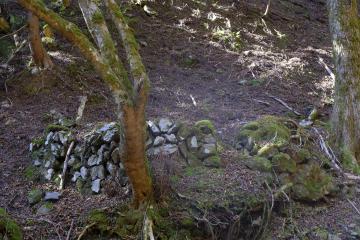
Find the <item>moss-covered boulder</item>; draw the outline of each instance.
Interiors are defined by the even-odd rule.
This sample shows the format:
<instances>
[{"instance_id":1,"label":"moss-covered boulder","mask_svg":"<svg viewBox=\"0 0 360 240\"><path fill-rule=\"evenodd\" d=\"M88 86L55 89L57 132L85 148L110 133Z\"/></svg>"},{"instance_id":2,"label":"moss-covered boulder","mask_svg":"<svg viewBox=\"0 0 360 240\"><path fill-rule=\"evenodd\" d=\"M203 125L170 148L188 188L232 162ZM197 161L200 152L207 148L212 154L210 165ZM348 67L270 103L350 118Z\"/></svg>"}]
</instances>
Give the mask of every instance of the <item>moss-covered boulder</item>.
<instances>
[{"instance_id":1,"label":"moss-covered boulder","mask_svg":"<svg viewBox=\"0 0 360 240\"><path fill-rule=\"evenodd\" d=\"M236 138L236 145L237 149L247 149L250 153L255 148L260 149L266 145L271 143L272 146L280 147L285 145L289 143L290 138L291 134L291 130L284 124L285 120L284 119L271 116L266 116L256 121L250 122L244 125L240 130ZM258 150L253 153L257 154Z\"/></svg>"},{"instance_id":2,"label":"moss-covered boulder","mask_svg":"<svg viewBox=\"0 0 360 240\"><path fill-rule=\"evenodd\" d=\"M326 195L330 193L334 187L333 184L332 177L328 174L317 164L312 163L312 164L303 165L299 168L294 176L293 181L294 185L292 189L293 197L300 200L311 201L316 201L322 198Z\"/></svg>"},{"instance_id":3,"label":"moss-covered boulder","mask_svg":"<svg viewBox=\"0 0 360 240\"><path fill-rule=\"evenodd\" d=\"M266 116L262 118L248 123L241 128L236 138L236 148L242 151L246 166L252 169L264 172L264 175L274 173L276 181L280 186L291 185L290 191L295 199L306 201L316 201L328 194L335 188L330 174L320 167L320 163L326 158L321 151L316 150L317 146L311 141L302 141L307 138L311 133L307 130L297 126L292 120L270 116Z\"/></svg>"},{"instance_id":4,"label":"moss-covered boulder","mask_svg":"<svg viewBox=\"0 0 360 240\"><path fill-rule=\"evenodd\" d=\"M13 219L6 213L5 209L1 208L0 209L0 239L18 240L22 240L23 238L22 232L21 229Z\"/></svg>"}]
</instances>

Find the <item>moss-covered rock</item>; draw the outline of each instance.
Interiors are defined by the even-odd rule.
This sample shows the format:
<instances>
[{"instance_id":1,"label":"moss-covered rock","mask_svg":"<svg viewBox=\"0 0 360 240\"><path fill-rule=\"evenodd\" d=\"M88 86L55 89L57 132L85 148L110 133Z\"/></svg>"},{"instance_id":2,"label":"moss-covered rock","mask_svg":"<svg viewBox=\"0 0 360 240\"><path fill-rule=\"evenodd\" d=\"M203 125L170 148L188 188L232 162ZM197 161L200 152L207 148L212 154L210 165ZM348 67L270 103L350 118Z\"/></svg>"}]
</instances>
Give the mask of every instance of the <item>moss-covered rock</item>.
<instances>
[{"instance_id":1,"label":"moss-covered rock","mask_svg":"<svg viewBox=\"0 0 360 240\"><path fill-rule=\"evenodd\" d=\"M1 208L0 209L0 239L18 240L22 240L23 238L22 232L21 229L13 219L6 213L5 209Z\"/></svg>"},{"instance_id":2,"label":"moss-covered rock","mask_svg":"<svg viewBox=\"0 0 360 240\"><path fill-rule=\"evenodd\" d=\"M246 164L250 169L257 170L265 172L270 172L272 168L272 165L269 159L263 157L255 156L256 157L247 160L246 163Z\"/></svg>"},{"instance_id":3,"label":"moss-covered rock","mask_svg":"<svg viewBox=\"0 0 360 240\"><path fill-rule=\"evenodd\" d=\"M280 153L276 155L275 155L272 160L274 167L278 172L284 172L295 173L297 169L296 164L296 162L292 159L291 159L289 155L285 153Z\"/></svg>"},{"instance_id":4,"label":"moss-covered rock","mask_svg":"<svg viewBox=\"0 0 360 240\"><path fill-rule=\"evenodd\" d=\"M213 124L210 120L201 120L195 123L195 127L200 130L203 134L215 134L215 128Z\"/></svg>"},{"instance_id":5,"label":"moss-covered rock","mask_svg":"<svg viewBox=\"0 0 360 240\"><path fill-rule=\"evenodd\" d=\"M220 167L221 163L221 158L217 155L216 155L205 159L203 163L205 166L209 167L213 167L217 168Z\"/></svg>"},{"instance_id":6,"label":"moss-covered rock","mask_svg":"<svg viewBox=\"0 0 360 240\"><path fill-rule=\"evenodd\" d=\"M260 146L259 149L265 145L270 143L278 147L285 145L290 141L291 130L284 124L284 120L282 118L278 118L273 116L266 116L256 121L245 124L240 130L236 138L236 144L238 148L247 147L249 144L252 145L251 142Z\"/></svg>"},{"instance_id":7,"label":"moss-covered rock","mask_svg":"<svg viewBox=\"0 0 360 240\"><path fill-rule=\"evenodd\" d=\"M330 192L334 188L333 184L332 177L328 174L317 164L311 163L313 164L302 165L298 170L293 180L294 184L293 189L292 187L293 194L296 199L307 201L316 201L322 198Z\"/></svg>"},{"instance_id":8,"label":"moss-covered rock","mask_svg":"<svg viewBox=\"0 0 360 240\"><path fill-rule=\"evenodd\" d=\"M38 189L34 189L29 192L27 197L28 201L31 205L33 205L41 201L43 194L44 193L40 190Z\"/></svg>"}]
</instances>

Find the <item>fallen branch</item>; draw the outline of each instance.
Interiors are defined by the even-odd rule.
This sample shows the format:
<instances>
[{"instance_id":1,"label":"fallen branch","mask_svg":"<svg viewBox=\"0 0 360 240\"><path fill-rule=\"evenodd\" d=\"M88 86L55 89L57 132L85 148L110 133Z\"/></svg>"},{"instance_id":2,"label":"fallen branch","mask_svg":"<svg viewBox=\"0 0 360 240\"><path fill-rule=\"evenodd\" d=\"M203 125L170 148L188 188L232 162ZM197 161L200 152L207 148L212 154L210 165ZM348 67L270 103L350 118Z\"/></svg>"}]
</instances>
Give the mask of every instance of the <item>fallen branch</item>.
<instances>
[{"instance_id":1,"label":"fallen branch","mask_svg":"<svg viewBox=\"0 0 360 240\"><path fill-rule=\"evenodd\" d=\"M153 222L148 216L146 211L144 215L143 232L143 240L155 240L155 238L153 232ZM152 206L148 207L151 208L152 208Z\"/></svg>"},{"instance_id":2,"label":"fallen branch","mask_svg":"<svg viewBox=\"0 0 360 240\"><path fill-rule=\"evenodd\" d=\"M332 79L335 80L335 75L332 71L327 65L321 57L319 57L319 63L324 66L325 69L329 74Z\"/></svg>"},{"instance_id":3,"label":"fallen branch","mask_svg":"<svg viewBox=\"0 0 360 240\"><path fill-rule=\"evenodd\" d=\"M84 235L85 235L87 231L95 225L98 223L95 222L93 223L92 223L86 226L80 234L78 238L77 239L77 240L81 240Z\"/></svg>"},{"instance_id":4,"label":"fallen branch","mask_svg":"<svg viewBox=\"0 0 360 240\"><path fill-rule=\"evenodd\" d=\"M262 17L265 17L268 13L270 7L271 1L272 0L268 0L268 1L265 12L264 13Z\"/></svg>"},{"instance_id":5,"label":"fallen branch","mask_svg":"<svg viewBox=\"0 0 360 240\"><path fill-rule=\"evenodd\" d=\"M62 190L64 187L64 183L67 169L69 157L70 155L75 142L73 141L72 141L67 151L66 157L65 159L62 173L60 177L60 183L59 190Z\"/></svg>"},{"instance_id":6,"label":"fallen branch","mask_svg":"<svg viewBox=\"0 0 360 240\"><path fill-rule=\"evenodd\" d=\"M359 210L355 205L350 199L346 198L346 199L351 205L360 216L360 211Z\"/></svg>"},{"instance_id":7,"label":"fallen branch","mask_svg":"<svg viewBox=\"0 0 360 240\"><path fill-rule=\"evenodd\" d=\"M78 125L83 115L84 110L87 100L87 96L81 96L80 99L80 105L77 112L77 116L75 121L77 125Z\"/></svg>"},{"instance_id":8,"label":"fallen branch","mask_svg":"<svg viewBox=\"0 0 360 240\"><path fill-rule=\"evenodd\" d=\"M326 155L330 160L332 163L334 168L338 171L342 173L343 171L339 165L341 164L335 155L333 151L326 143L324 139L320 133L317 128L313 127L313 128L315 132L318 136L319 140L319 144L321 149Z\"/></svg>"},{"instance_id":9,"label":"fallen branch","mask_svg":"<svg viewBox=\"0 0 360 240\"><path fill-rule=\"evenodd\" d=\"M72 219L70 228L67 234L66 240L70 240L71 232L73 228L74 223L74 219L73 221Z\"/></svg>"},{"instance_id":10,"label":"fallen branch","mask_svg":"<svg viewBox=\"0 0 360 240\"><path fill-rule=\"evenodd\" d=\"M269 102L261 100L255 99L253 100L256 102L261 103L267 106L271 106L271 104Z\"/></svg>"},{"instance_id":11,"label":"fallen branch","mask_svg":"<svg viewBox=\"0 0 360 240\"><path fill-rule=\"evenodd\" d=\"M291 107L285 102L279 98L276 97L267 93L266 95L275 100L291 111L295 113L296 115L300 116L303 114L301 114L297 111Z\"/></svg>"}]
</instances>

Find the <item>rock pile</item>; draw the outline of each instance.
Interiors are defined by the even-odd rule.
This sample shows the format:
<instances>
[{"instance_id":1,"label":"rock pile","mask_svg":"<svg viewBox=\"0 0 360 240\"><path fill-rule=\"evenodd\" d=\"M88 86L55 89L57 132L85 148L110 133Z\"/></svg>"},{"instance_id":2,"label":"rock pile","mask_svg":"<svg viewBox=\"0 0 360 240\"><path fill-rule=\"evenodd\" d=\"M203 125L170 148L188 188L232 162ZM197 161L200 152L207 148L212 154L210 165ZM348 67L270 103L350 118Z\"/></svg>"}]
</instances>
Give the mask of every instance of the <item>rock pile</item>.
<instances>
[{"instance_id":1,"label":"rock pile","mask_svg":"<svg viewBox=\"0 0 360 240\"><path fill-rule=\"evenodd\" d=\"M44 138L34 139L30 145L30 150L32 157L34 166L38 167L44 179L59 181L60 179L58 175L62 170L67 150L73 140L75 144L69 156L67 172L70 173L72 182L76 183L77 188L82 191L88 189L95 193L99 193L106 182L105 180L114 180L122 186L127 186L128 180L121 159L123 140L122 131L118 124L112 122L103 124L84 134L79 134L82 138L76 140L69 128L59 125L52 125L47 128L47 133ZM209 167L219 167L220 163L220 159L218 155L218 149L219 145L215 135L215 129L209 120L198 121L193 127L180 123L175 123L167 118L162 118L158 121L148 121L147 124L148 137L146 143L147 155L167 155L179 153L186 159L186 163L190 165L196 165L203 164Z\"/></svg>"},{"instance_id":2,"label":"rock pile","mask_svg":"<svg viewBox=\"0 0 360 240\"><path fill-rule=\"evenodd\" d=\"M266 116L256 121L250 122L243 126L240 130L236 139L236 148L244 154L248 167L254 169L274 175L272 179L276 179L278 184L283 186L285 185L290 186L292 196L296 199L307 201L316 201L322 198L336 189L333 182L331 175L321 168L319 163L324 161L325 157L314 146L311 141L304 141L306 138L306 134L302 136L301 133L307 131L303 128L300 132L298 128L292 121L271 116ZM296 143L291 141L296 139Z\"/></svg>"},{"instance_id":3,"label":"rock pile","mask_svg":"<svg viewBox=\"0 0 360 240\"><path fill-rule=\"evenodd\" d=\"M209 167L220 167L220 160L218 150L219 145L215 135L215 129L212 123L208 120L204 120L197 122L193 127L182 123L174 123L170 120L166 118L162 118L156 123L148 120L148 127L149 131L147 143L148 150L148 154L165 154L165 155L174 153L178 151L185 160L188 165L200 165L202 164Z\"/></svg>"}]
</instances>

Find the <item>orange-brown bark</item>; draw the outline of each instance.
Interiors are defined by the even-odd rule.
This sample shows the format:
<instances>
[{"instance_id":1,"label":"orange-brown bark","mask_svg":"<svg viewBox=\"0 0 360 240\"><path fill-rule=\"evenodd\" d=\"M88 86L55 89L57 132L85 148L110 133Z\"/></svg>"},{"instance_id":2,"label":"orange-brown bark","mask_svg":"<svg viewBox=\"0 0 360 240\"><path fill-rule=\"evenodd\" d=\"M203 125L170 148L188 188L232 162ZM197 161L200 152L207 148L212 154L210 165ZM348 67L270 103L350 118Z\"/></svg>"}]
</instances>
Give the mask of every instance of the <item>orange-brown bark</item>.
<instances>
[{"instance_id":1,"label":"orange-brown bark","mask_svg":"<svg viewBox=\"0 0 360 240\"><path fill-rule=\"evenodd\" d=\"M147 96L147 92L143 88L139 94L138 103L134 106L123 106L123 121L125 133L125 158L124 165L128 176L133 187L134 203L135 207L139 207L139 205L148 201L153 197L152 181L150 176L145 153L145 108Z\"/></svg>"},{"instance_id":2,"label":"orange-brown bark","mask_svg":"<svg viewBox=\"0 0 360 240\"><path fill-rule=\"evenodd\" d=\"M53 67L53 64L50 58L42 44L40 35L39 24L39 18L30 12L29 12L28 16L29 34L30 46L34 63L38 66L41 67L45 68L49 68Z\"/></svg>"}]
</instances>

